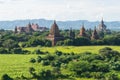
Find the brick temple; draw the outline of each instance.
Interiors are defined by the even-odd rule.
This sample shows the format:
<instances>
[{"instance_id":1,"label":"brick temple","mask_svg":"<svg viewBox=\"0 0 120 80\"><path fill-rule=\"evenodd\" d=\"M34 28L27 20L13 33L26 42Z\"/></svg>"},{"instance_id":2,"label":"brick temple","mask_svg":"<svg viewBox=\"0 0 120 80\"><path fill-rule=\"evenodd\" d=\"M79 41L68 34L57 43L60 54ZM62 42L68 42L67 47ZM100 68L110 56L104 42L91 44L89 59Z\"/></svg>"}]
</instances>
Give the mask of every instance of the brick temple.
<instances>
[{"instance_id":1,"label":"brick temple","mask_svg":"<svg viewBox=\"0 0 120 80\"><path fill-rule=\"evenodd\" d=\"M64 39L65 38L61 35L60 34L59 28L57 24L56 25L56 21L55 20L51 27L49 34L46 38L47 39L51 41L52 41L52 46L56 45L57 42Z\"/></svg>"}]
</instances>

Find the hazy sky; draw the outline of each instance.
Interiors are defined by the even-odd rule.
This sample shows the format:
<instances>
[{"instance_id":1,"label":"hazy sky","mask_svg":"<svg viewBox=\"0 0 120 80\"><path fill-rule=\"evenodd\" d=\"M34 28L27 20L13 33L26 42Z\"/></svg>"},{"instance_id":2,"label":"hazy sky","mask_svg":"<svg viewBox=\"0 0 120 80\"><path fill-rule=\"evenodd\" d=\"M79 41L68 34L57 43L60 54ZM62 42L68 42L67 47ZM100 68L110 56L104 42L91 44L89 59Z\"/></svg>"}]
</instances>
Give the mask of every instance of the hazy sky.
<instances>
[{"instance_id":1,"label":"hazy sky","mask_svg":"<svg viewBox=\"0 0 120 80\"><path fill-rule=\"evenodd\" d=\"M8 20L25 19L37 19L41 18L57 20L91 20L89 21L101 20L102 16L106 21L120 21L120 0L0 0L0 21L4 20Z\"/></svg>"}]
</instances>

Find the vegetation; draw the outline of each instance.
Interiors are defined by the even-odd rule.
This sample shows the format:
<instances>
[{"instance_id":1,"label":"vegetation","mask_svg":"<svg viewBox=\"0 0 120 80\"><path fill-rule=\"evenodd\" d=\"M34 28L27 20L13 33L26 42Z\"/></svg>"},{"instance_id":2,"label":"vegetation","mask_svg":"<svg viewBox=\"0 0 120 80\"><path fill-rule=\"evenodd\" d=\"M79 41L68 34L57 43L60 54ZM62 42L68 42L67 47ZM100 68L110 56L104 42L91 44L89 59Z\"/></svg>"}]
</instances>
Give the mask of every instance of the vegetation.
<instances>
[{"instance_id":1,"label":"vegetation","mask_svg":"<svg viewBox=\"0 0 120 80\"><path fill-rule=\"evenodd\" d=\"M93 54L89 52L85 52L80 54L73 53L66 53L59 51L55 51L54 54L47 53L41 54L36 54L38 55L33 54L27 55L17 55L19 54L9 55L0 55L1 57L1 62L2 66L0 68L1 69L0 72L1 78L4 80L3 78L17 79L35 79L40 80L38 79L47 80L56 80L63 79L61 80L68 79L82 79L80 78L86 79L84 78L93 79L99 79L118 80L120 79L119 75L120 67L120 61L119 56L120 58L120 53L108 47L106 47L101 49L100 49L98 54ZM3 63L6 62L6 64ZM10 60L9 62L7 61ZM7 57L9 56L9 58ZM2 59L3 58L5 59ZM4 71L5 70L7 71Z\"/></svg>"},{"instance_id":2,"label":"vegetation","mask_svg":"<svg viewBox=\"0 0 120 80\"><path fill-rule=\"evenodd\" d=\"M52 47L51 46L51 41L45 39L45 37L48 33L47 31L45 32L37 32L29 33L15 34L11 31L4 31L0 32L0 59L0 74L1 80L29 80L33 79L42 80L67 80L91 79L91 80L95 79L112 80L119 80L120 78L120 74L119 76L120 70L120 47L119 49L120 42L119 44L120 38L120 33L118 32L113 32L110 34L98 34L103 36L98 40L91 40L88 38L84 37L75 37L74 39L69 38L68 32L66 31L61 31L62 34L64 34L65 40L57 42L58 46ZM77 36L78 31L76 29L75 32L76 36ZM97 45L103 45L101 46L95 46ZM88 33L89 35L89 30Z\"/></svg>"}]
</instances>

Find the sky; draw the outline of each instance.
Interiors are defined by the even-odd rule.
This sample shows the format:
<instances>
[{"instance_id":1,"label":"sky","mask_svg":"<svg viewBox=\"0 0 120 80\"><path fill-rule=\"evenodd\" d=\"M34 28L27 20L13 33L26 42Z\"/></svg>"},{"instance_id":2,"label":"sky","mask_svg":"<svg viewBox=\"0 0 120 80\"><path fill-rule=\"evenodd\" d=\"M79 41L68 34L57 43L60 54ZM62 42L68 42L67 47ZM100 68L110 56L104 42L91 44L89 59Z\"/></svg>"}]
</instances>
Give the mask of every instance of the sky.
<instances>
[{"instance_id":1,"label":"sky","mask_svg":"<svg viewBox=\"0 0 120 80\"><path fill-rule=\"evenodd\" d=\"M102 18L106 21L120 21L120 0L0 0L0 21L11 20L29 19L38 19L43 18L41 19L56 20L62 21L71 20L82 20L97 21L102 19Z\"/></svg>"}]
</instances>

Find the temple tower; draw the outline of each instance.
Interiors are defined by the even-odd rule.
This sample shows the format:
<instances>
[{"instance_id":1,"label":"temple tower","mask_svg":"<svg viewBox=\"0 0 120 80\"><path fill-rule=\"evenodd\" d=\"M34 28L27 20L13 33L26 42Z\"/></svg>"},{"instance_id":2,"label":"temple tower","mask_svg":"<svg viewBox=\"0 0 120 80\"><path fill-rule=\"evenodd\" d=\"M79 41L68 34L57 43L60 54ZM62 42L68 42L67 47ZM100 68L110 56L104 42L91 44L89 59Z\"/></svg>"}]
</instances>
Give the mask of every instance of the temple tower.
<instances>
[{"instance_id":1,"label":"temple tower","mask_svg":"<svg viewBox=\"0 0 120 80\"><path fill-rule=\"evenodd\" d=\"M91 40L95 40L99 39L99 37L96 30L96 26L94 30L92 33Z\"/></svg>"},{"instance_id":2,"label":"temple tower","mask_svg":"<svg viewBox=\"0 0 120 80\"><path fill-rule=\"evenodd\" d=\"M87 37L86 32L84 26L84 24L83 24L80 30L79 36L86 37Z\"/></svg>"},{"instance_id":3,"label":"temple tower","mask_svg":"<svg viewBox=\"0 0 120 80\"><path fill-rule=\"evenodd\" d=\"M29 23L26 27L27 27L26 32L33 32L34 30L33 31L32 26L30 22Z\"/></svg>"},{"instance_id":4,"label":"temple tower","mask_svg":"<svg viewBox=\"0 0 120 80\"><path fill-rule=\"evenodd\" d=\"M108 27L104 24L103 17L99 25L98 26L98 32L102 32L100 31L105 32L106 32L106 28Z\"/></svg>"},{"instance_id":5,"label":"temple tower","mask_svg":"<svg viewBox=\"0 0 120 80\"><path fill-rule=\"evenodd\" d=\"M57 42L64 39L63 36L60 35L59 29L57 23L56 25L56 21L55 20L51 27L50 32L48 36L45 38L52 41L52 46L56 45Z\"/></svg>"}]
</instances>

